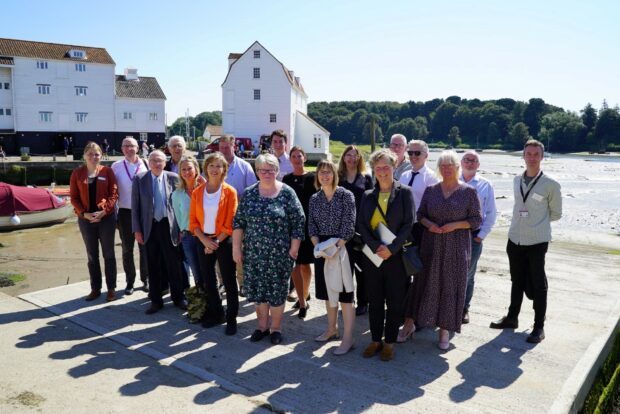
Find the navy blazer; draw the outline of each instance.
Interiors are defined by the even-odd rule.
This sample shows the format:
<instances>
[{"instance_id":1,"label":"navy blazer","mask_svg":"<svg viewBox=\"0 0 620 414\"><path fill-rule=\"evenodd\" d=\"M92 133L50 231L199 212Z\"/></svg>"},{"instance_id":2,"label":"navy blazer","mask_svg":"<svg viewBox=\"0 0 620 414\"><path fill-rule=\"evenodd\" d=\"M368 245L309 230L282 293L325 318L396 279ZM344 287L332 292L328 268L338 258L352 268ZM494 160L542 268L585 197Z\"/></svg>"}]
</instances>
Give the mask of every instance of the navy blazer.
<instances>
[{"instance_id":1,"label":"navy blazer","mask_svg":"<svg viewBox=\"0 0 620 414\"><path fill-rule=\"evenodd\" d=\"M398 253L405 242L409 240L413 226L414 218L413 214L414 208L413 193L410 187L406 186L395 180L390 195L388 202L388 207L385 213L387 220L387 227L397 236L391 244L387 246L392 254ZM362 238L374 253L383 243L371 228L370 223L371 219L378 205L379 190L379 184L377 183L374 189L366 191L362 197L358 219L357 226Z\"/></svg>"},{"instance_id":2,"label":"navy blazer","mask_svg":"<svg viewBox=\"0 0 620 414\"><path fill-rule=\"evenodd\" d=\"M145 243L148 241L151 231L154 214L153 197L153 177L151 171L140 173L133 181L132 194L132 232L141 232ZM179 178L177 174L167 171L161 171L166 193L166 204L167 208L166 215L169 221L171 240L174 246L178 245L180 232L178 224L176 220L172 203L172 196Z\"/></svg>"}]
</instances>

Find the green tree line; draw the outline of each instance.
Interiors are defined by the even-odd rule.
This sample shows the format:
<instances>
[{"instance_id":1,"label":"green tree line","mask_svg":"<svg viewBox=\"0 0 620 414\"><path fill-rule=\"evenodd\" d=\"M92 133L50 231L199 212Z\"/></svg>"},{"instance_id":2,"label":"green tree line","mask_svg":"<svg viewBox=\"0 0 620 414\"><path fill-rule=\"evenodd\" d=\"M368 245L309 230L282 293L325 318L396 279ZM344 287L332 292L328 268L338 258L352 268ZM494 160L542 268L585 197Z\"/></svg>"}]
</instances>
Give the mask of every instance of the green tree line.
<instances>
[{"instance_id":1,"label":"green tree line","mask_svg":"<svg viewBox=\"0 0 620 414\"><path fill-rule=\"evenodd\" d=\"M202 112L193 117L189 116L190 128L189 132L190 136L198 138L202 137L207 125L222 125L222 115L221 111L213 111L209 112ZM186 120L184 116L176 119L172 125L168 126L168 136L177 135L186 136Z\"/></svg>"},{"instance_id":2,"label":"green tree line","mask_svg":"<svg viewBox=\"0 0 620 414\"><path fill-rule=\"evenodd\" d=\"M533 98L526 102L506 98L495 100L463 99L457 96L451 96L445 99L435 99L424 102L409 101L405 103L354 101L330 102L313 102L308 105L308 115L331 132L331 138L346 143L366 144L370 142L372 120L375 124L375 140L380 143L387 141L393 133L402 133L409 139L423 139L430 143L449 145L455 147L519 149L528 138L533 137L543 141L554 152L597 151L620 151L620 111L619 107L609 108L606 102L597 110L589 102L578 114L547 103L541 98Z\"/></svg>"}]
</instances>

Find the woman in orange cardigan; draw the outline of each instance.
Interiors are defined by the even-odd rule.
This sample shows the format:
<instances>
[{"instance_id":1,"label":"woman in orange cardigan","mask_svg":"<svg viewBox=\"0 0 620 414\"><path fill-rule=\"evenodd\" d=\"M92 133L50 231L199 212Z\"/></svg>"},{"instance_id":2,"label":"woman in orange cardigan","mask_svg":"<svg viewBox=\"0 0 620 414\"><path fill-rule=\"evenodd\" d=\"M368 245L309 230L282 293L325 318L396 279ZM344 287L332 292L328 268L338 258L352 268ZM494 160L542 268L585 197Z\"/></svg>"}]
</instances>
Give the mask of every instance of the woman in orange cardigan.
<instances>
[{"instance_id":1,"label":"woman in orange cardigan","mask_svg":"<svg viewBox=\"0 0 620 414\"><path fill-rule=\"evenodd\" d=\"M91 301L99 297L101 293L102 283L102 274L99 259L99 245L100 243L104 260L106 285L108 290L106 299L108 302L116 299L115 293L117 273L114 246L116 215L116 204L118 197L118 192L115 174L110 167L100 165L102 151L99 145L93 142L88 142L84 149L85 164L75 169L70 178L70 196L72 204L78 217L78 225L86 247L91 288L91 292L84 300Z\"/></svg>"},{"instance_id":2,"label":"woman in orange cardigan","mask_svg":"<svg viewBox=\"0 0 620 414\"><path fill-rule=\"evenodd\" d=\"M238 203L236 190L224 182L228 168L228 164L222 153L216 152L207 156L204 161L203 170L207 177L207 182L199 186L193 191L190 204L189 229L201 242L197 247L201 271L207 294L207 310L202 321L203 327L210 328L226 321L226 335L234 335L237 331L237 324L236 320L239 304L235 268L232 253L232 228L233 218L236 212ZM227 308L225 316L217 286L217 280L215 270L216 260L219 264L226 292Z\"/></svg>"}]
</instances>

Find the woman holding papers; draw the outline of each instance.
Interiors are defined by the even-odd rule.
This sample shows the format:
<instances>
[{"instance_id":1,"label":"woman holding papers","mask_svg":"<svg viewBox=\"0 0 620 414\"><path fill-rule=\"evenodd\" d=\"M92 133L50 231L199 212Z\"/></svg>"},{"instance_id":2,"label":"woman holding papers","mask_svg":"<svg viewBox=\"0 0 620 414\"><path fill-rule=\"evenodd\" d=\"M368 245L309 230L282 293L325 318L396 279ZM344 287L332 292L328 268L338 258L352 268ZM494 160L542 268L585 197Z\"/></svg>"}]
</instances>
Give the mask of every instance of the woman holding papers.
<instances>
[{"instance_id":1,"label":"woman holding papers","mask_svg":"<svg viewBox=\"0 0 620 414\"><path fill-rule=\"evenodd\" d=\"M364 192L357 222L359 231L366 245L365 273L369 300L369 316L372 341L365 350L363 356L369 358L380 352L382 361L390 361L393 357L393 343L397 340L398 328L404 311L403 307L409 279L406 274L402 259L402 247L411 233L413 222L413 195L411 189L392 179L397 157L387 149L382 149L371 154L369 161L376 179L375 189ZM385 330L385 342L382 341Z\"/></svg>"},{"instance_id":2,"label":"woman holding papers","mask_svg":"<svg viewBox=\"0 0 620 414\"><path fill-rule=\"evenodd\" d=\"M323 160L318 163L315 179L315 186L321 190L310 197L309 208L308 229L312 244L315 246L315 283L317 299L326 300L328 329L315 340L319 342L326 342L330 340L339 338L337 322L338 301L342 310L344 326L344 335L340 346L333 351L334 355L344 355L353 347L353 332L355 321L355 312L353 306L353 283L350 263L345 246L346 242L354 235L356 214L354 196L350 191L338 186L338 176L336 166L327 160ZM323 248L331 243L332 249ZM334 267L332 261L336 261L336 270ZM324 269L334 269L329 273ZM343 272L342 265L346 267Z\"/></svg>"},{"instance_id":3,"label":"woman holding papers","mask_svg":"<svg viewBox=\"0 0 620 414\"><path fill-rule=\"evenodd\" d=\"M418 220L425 228L422 239L420 253L424 268L420 276L415 279L413 288L407 301L406 314L407 320L399 337L409 337L414 330L413 320L421 327L439 327L438 347L445 351L450 347L449 338L450 331L460 332L469 264L471 256L471 230L479 227L482 221L480 203L475 189L458 181L460 164L457 155L454 151L445 151L438 157L437 166L442 182L426 188L417 213Z\"/></svg>"}]
</instances>

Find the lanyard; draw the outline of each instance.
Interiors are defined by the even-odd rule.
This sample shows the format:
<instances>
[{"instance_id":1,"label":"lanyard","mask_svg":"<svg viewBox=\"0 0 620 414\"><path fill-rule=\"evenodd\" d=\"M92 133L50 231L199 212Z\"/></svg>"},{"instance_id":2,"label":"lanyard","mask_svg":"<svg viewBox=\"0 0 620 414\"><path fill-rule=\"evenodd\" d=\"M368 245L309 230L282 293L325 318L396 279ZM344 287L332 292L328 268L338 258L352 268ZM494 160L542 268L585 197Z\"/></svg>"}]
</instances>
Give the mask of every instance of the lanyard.
<instances>
[{"instance_id":1,"label":"lanyard","mask_svg":"<svg viewBox=\"0 0 620 414\"><path fill-rule=\"evenodd\" d=\"M530 187L526 193L524 195L523 188L523 177L521 178L520 189L521 194L523 201L524 205L531 191L534 187L540 178L543 174L542 170L531 184Z\"/></svg>"},{"instance_id":2,"label":"lanyard","mask_svg":"<svg viewBox=\"0 0 620 414\"><path fill-rule=\"evenodd\" d=\"M135 178L141 167L141 163L142 164L141 160L138 161L138 165L135 170L134 173L133 178L131 175L127 166L127 162L126 160L122 160L124 161L123 164L127 175L131 182Z\"/></svg>"}]
</instances>

